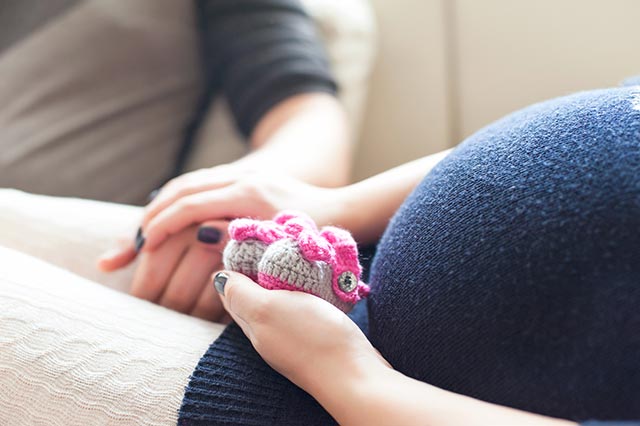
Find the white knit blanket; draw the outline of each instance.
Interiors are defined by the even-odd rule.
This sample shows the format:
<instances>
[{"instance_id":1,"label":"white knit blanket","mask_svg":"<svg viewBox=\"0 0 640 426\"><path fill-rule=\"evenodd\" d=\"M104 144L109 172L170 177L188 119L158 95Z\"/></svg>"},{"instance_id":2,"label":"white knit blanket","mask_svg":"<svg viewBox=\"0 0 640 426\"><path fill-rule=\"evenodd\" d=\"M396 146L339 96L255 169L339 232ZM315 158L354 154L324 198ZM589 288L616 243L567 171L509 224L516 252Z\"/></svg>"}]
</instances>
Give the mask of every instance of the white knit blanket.
<instances>
[{"instance_id":1,"label":"white knit blanket","mask_svg":"<svg viewBox=\"0 0 640 426\"><path fill-rule=\"evenodd\" d=\"M222 326L177 313L127 295L97 282L125 291L131 275L131 268L114 276L106 276L97 272L94 267L95 257L114 242L115 235L129 234L140 213L137 208L88 201L37 196L9 190L0 190L0 246L0 291L0 425L175 425L185 386L200 357L222 330Z\"/></svg>"}]
</instances>

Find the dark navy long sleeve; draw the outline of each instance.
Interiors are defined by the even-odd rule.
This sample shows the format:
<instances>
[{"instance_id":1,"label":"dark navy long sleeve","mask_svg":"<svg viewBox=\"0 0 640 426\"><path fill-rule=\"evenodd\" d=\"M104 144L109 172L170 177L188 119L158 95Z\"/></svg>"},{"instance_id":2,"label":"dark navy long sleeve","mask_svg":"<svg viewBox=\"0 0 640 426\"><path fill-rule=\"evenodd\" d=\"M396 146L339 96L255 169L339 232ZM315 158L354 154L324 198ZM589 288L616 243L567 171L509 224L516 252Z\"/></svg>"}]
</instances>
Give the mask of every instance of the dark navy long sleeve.
<instances>
[{"instance_id":1,"label":"dark navy long sleeve","mask_svg":"<svg viewBox=\"0 0 640 426\"><path fill-rule=\"evenodd\" d=\"M248 137L263 115L277 103L295 94L314 92L336 93L337 87L330 70L328 59L316 33L315 25L298 0L196 0L197 14L202 31L202 47L208 84L212 92L220 92L225 95L242 135Z\"/></svg>"}]
</instances>

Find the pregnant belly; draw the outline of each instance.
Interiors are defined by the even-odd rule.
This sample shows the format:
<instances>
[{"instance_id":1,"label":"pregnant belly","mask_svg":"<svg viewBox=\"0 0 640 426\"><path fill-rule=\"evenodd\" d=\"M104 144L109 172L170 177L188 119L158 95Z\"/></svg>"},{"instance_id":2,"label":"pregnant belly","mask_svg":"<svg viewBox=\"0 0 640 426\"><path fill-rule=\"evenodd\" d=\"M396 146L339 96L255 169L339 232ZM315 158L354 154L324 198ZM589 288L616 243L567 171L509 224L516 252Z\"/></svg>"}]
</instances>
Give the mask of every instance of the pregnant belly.
<instances>
[{"instance_id":1,"label":"pregnant belly","mask_svg":"<svg viewBox=\"0 0 640 426\"><path fill-rule=\"evenodd\" d=\"M474 135L426 177L394 217L380 243L372 266L369 308L369 331L372 342L397 370L425 382L474 397L540 413L571 418L616 418L640 416L639 328L640 277L640 202L638 124L614 114L627 99L619 91L588 93L538 106L513 115ZM575 107L576 101L600 104L613 115ZM618 129L601 136L603 126ZM567 113L558 119L558 109Z\"/></svg>"}]
</instances>

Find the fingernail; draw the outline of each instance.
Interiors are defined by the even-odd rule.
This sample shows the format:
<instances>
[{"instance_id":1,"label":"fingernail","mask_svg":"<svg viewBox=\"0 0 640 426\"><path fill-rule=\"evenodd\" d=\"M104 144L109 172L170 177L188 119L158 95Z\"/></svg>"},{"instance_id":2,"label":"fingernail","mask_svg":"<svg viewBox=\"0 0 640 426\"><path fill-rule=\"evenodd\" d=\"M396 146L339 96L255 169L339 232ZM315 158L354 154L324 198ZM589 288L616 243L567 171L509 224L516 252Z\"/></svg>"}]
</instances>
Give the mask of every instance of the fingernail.
<instances>
[{"instance_id":1,"label":"fingernail","mask_svg":"<svg viewBox=\"0 0 640 426\"><path fill-rule=\"evenodd\" d=\"M135 251L138 253L142 248L143 247L146 240L144 236L143 237L142 229L143 228L139 227L135 238Z\"/></svg>"},{"instance_id":2,"label":"fingernail","mask_svg":"<svg viewBox=\"0 0 640 426\"><path fill-rule=\"evenodd\" d=\"M208 244L215 244L219 243L222 237L222 233L219 229L212 227L200 227L198 231L197 238L199 241Z\"/></svg>"},{"instance_id":3,"label":"fingernail","mask_svg":"<svg viewBox=\"0 0 640 426\"><path fill-rule=\"evenodd\" d=\"M153 201L156 198L160 191L160 189L156 189L152 191L148 194L147 200L149 203Z\"/></svg>"},{"instance_id":4,"label":"fingernail","mask_svg":"<svg viewBox=\"0 0 640 426\"><path fill-rule=\"evenodd\" d=\"M227 281L229 277L224 273L220 272L215 275L213 283L216 290L219 294L224 295L224 289Z\"/></svg>"}]
</instances>

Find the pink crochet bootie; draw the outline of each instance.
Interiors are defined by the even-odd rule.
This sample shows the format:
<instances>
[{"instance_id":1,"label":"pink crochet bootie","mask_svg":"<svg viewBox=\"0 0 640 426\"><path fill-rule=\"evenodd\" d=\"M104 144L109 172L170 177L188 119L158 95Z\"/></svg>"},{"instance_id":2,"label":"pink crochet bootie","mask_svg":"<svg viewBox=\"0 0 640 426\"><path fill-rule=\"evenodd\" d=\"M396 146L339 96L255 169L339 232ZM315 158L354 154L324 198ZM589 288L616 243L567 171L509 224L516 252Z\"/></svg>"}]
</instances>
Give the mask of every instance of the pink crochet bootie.
<instances>
[{"instance_id":1,"label":"pink crochet bootie","mask_svg":"<svg viewBox=\"0 0 640 426\"><path fill-rule=\"evenodd\" d=\"M230 239L224 251L223 260L226 269L240 272L250 277L267 289L282 289L307 292L322 298L345 312L349 311L359 300L368 294L370 288L360 280L362 270L358 260L357 245L348 231L334 227L325 227L319 230L311 219L303 214L295 212L282 212L272 220L263 221L248 219L238 219L231 222L229 226Z\"/></svg>"}]
</instances>

